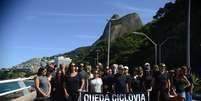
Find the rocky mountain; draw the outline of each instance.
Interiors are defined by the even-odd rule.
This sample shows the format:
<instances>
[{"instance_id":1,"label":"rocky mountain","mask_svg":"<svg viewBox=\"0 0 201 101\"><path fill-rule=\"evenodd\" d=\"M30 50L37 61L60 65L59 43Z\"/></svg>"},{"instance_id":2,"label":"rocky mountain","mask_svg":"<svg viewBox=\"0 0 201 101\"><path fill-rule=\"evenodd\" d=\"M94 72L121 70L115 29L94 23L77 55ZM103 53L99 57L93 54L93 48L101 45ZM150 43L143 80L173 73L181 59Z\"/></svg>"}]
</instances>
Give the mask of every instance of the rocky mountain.
<instances>
[{"instance_id":1,"label":"rocky mountain","mask_svg":"<svg viewBox=\"0 0 201 101\"><path fill-rule=\"evenodd\" d=\"M126 15L122 17L121 17L118 15L117 14L113 15L106 25L104 31L102 35L95 43L96 44L101 41L104 40L108 40L109 30L109 26L110 28L111 41L115 40L116 38L120 37L126 33L130 33L135 31L139 29L143 26L140 18L138 14L136 13L132 13L127 15ZM111 25L111 26L108 25L112 24Z\"/></svg>"}]
</instances>

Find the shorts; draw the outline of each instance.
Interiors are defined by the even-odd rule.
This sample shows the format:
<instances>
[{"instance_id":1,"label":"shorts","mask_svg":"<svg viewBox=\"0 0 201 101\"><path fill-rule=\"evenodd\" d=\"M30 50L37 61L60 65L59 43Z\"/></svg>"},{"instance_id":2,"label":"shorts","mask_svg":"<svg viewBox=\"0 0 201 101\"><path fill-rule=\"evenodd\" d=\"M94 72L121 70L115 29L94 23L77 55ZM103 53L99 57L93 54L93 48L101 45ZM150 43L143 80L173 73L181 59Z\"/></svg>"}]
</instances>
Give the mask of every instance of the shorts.
<instances>
[{"instance_id":1,"label":"shorts","mask_svg":"<svg viewBox=\"0 0 201 101\"><path fill-rule=\"evenodd\" d=\"M185 99L186 99L186 93L185 92L181 92L176 94L180 95L179 96Z\"/></svg>"}]
</instances>

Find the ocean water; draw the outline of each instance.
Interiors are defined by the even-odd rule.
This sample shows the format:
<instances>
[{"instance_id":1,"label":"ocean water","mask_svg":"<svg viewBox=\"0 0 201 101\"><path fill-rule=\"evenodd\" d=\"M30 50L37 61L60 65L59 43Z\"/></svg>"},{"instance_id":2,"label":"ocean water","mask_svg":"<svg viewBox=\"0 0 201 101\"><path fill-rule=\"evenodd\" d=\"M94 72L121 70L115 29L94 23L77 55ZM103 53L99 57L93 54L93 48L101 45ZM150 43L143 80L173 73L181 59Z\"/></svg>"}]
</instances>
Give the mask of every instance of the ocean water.
<instances>
[{"instance_id":1,"label":"ocean water","mask_svg":"<svg viewBox=\"0 0 201 101\"><path fill-rule=\"evenodd\" d=\"M13 90L21 88L20 87L18 83L19 82L11 82L9 83L0 84L0 93L1 93ZM26 86L32 86L33 88L34 84L34 81L32 80L26 80L25 83Z\"/></svg>"}]
</instances>

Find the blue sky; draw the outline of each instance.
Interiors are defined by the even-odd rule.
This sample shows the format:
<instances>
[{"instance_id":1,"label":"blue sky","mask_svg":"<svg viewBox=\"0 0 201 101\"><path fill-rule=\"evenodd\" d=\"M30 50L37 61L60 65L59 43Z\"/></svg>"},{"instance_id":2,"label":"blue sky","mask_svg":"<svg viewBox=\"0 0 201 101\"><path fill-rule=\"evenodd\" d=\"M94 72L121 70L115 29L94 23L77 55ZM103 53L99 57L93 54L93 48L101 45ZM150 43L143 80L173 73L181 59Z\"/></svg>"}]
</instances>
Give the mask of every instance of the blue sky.
<instances>
[{"instance_id":1,"label":"blue sky","mask_svg":"<svg viewBox=\"0 0 201 101\"><path fill-rule=\"evenodd\" d=\"M108 19L114 14L118 14L121 16L134 12L138 13L144 25L145 24L151 21L156 12L159 8L164 6L167 2L175 0L4 0L4 2L0 1L3 4L0 4L0 13L1 17L0 20L0 48L1 52L0 61L0 67L7 67L15 65L35 57L51 56L57 54L67 52L79 47L91 45L94 42L101 36Z\"/></svg>"}]
</instances>

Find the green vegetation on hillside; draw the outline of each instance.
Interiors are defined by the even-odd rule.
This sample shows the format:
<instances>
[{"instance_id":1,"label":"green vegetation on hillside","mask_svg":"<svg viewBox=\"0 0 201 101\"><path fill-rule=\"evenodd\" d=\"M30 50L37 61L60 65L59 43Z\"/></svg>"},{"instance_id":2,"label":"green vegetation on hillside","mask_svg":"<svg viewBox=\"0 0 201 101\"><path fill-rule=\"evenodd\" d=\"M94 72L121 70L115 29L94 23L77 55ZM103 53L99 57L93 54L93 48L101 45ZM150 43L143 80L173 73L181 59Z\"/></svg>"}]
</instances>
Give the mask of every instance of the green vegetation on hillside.
<instances>
[{"instance_id":1,"label":"green vegetation on hillside","mask_svg":"<svg viewBox=\"0 0 201 101\"><path fill-rule=\"evenodd\" d=\"M30 72L27 72L19 70L10 70L8 71L0 71L0 80L11 79L19 78L19 77L23 78L24 77L28 77L34 74Z\"/></svg>"}]
</instances>

